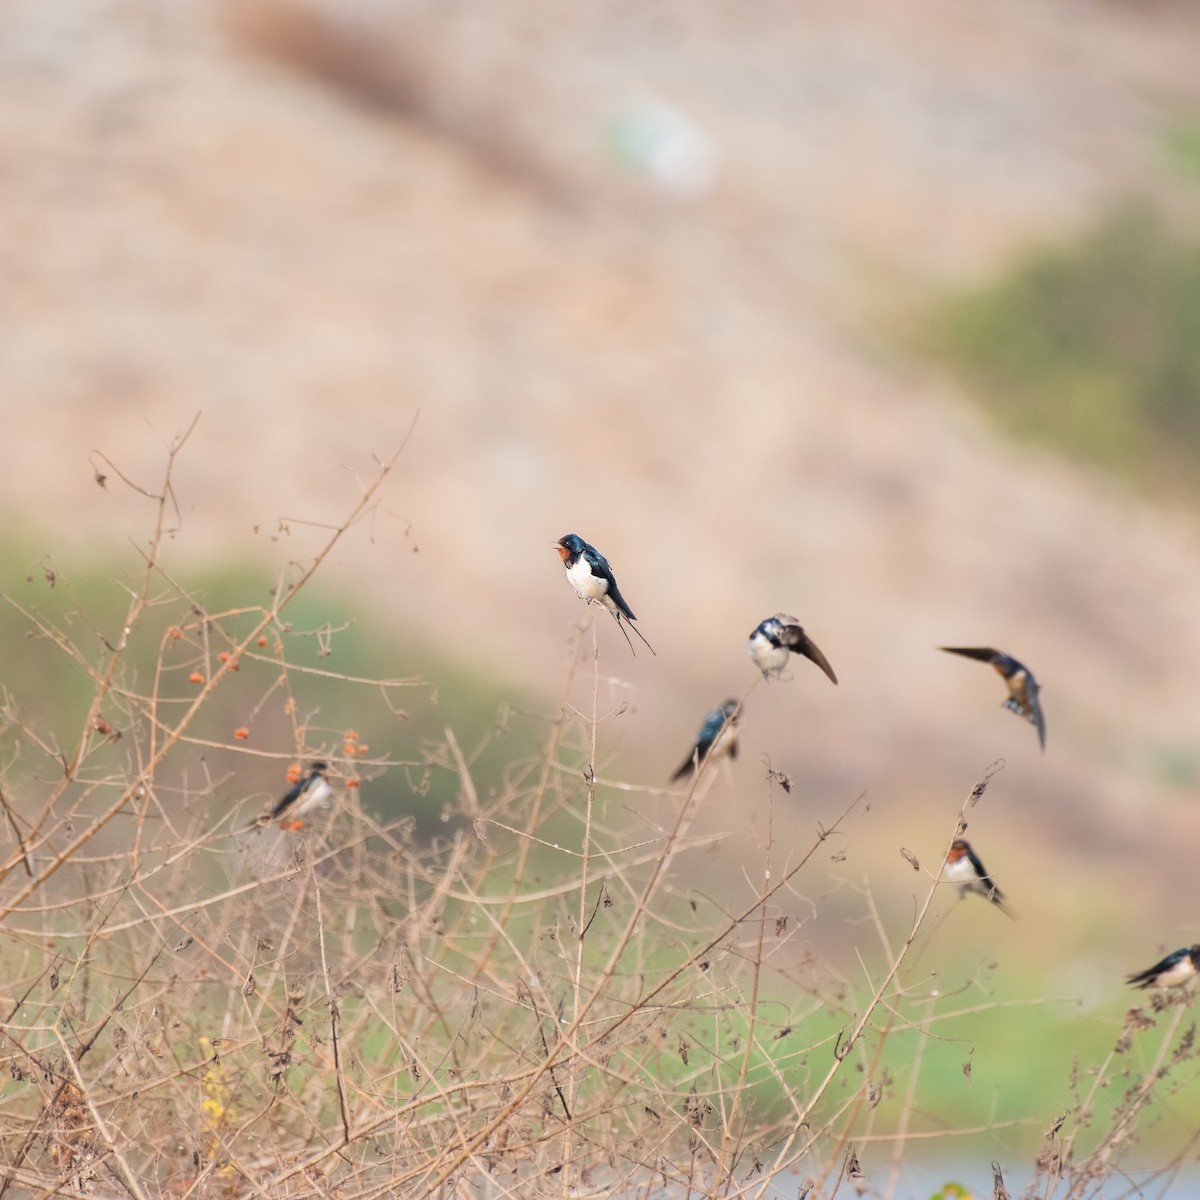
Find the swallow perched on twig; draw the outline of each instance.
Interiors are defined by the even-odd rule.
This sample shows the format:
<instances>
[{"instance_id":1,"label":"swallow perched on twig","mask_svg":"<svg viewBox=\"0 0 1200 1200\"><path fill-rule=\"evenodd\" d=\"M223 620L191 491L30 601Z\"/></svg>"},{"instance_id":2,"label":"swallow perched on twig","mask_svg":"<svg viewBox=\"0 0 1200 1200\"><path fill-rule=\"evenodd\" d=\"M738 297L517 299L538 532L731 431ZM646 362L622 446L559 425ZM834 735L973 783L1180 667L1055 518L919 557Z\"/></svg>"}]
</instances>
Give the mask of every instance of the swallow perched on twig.
<instances>
[{"instance_id":1,"label":"swallow perched on twig","mask_svg":"<svg viewBox=\"0 0 1200 1200\"><path fill-rule=\"evenodd\" d=\"M1153 988L1171 988L1181 986L1197 976L1200 971L1200 943L1174 951L1146 970L1128 976L1126 983L1146 989Z\"/></svg>"},{"instance_id":2,"label":"swallow perched on twig","mask_svg":"<svg viewBox=\"0 0 1200 1200\"><path fill-rule=\"evenodd\" d=\"M1045 743L1045 722L1039 699L1040 686L1030 670L1016 659L1002 652L988 648L938 647L943 651L989 663L1005 679L1010 695L1003 703L1005 707L1028 720L1037 730L1040 746L1044 751Z\"/></svg>"},{"instance_id":3,"label":"swallow perched on twig","mask_svg":"<svg viewBox=\"0 0 1200 1200\"><path fill-rule=\"evenodd\" d=\"M600 603L614 616L632 650L632 643L622 623L622 617L654 655L654 649L633 623L637 619L621 594L611 568L606 558L576 534L563 535L554 545L564 564L568 580L579 595L590 603Z\"/></svg>"},{"instance_id":4,"label":"swallow perched on twig","mask_svg":"<svg viewBox=\"0 0 1200 1200\"><path fill-rule=\"evenodd\" d=\"M961 838L953 840L941 873L943 878L957 885L963 898L969 892L977 893L994 904L1009 917L1015 919L1015 914L1008 908L1003 894L987 872L981 861L967 841Z\"/></svg>"},{"instance_id":5,"label":"swallow perched on twig","mask_svg":"<svg viewBox=\"0 0 1200 1200\"><path fill-rule=\"evenodd\" d=\"M738 701L729 699L707 716L697 735L695 744L688 757L671 777L672 783L691 771L700 769L708 759L714 761L721 757L737 758L737 737L736 728L740 706Z\"/></svg>"},{"instance_id":6,"label":"swallow perched on twig","mask_svg":"<svg viewBox=\"0 0 1200 1200\"><path fill-rule=\"evenodd\" d=\"M766 679L773 672L780 677L792 651L806 657L816 664L836 686L838 681L833 669L821 651L809 637L796 618L783 613L779 613L765 619L753 630L748 640L748 653Z\"/></svg>"},{"instance_id":7,"label":"swallow perched on twig","mask_svg":"<svg viewBox=\"0 0 1200 1200\"><path fill-rule=\"evenodd\" d=\"M325 762L316 761L311 764L310 771L276 802L267 820L272 821L286 813L288 818L280 823L282 828L296 830L303 826L304 818L320 809L328 807L333 797L333 791L326 778L328 767Z\"/></svg>"}]
</instances>

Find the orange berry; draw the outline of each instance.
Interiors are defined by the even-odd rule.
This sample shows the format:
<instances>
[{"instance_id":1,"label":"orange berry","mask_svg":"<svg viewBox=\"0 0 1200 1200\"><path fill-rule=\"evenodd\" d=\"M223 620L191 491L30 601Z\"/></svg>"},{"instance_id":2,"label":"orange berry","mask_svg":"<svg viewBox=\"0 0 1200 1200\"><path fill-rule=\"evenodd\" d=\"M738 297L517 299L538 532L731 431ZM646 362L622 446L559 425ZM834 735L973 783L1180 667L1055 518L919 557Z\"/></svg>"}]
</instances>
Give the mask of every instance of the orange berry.
<instances>
[{"instance_id":1,"label":"orange berry","mask_svg":"<svg viewBox=\"0 0 1200 1200\"><path fill-rule=\"evenodd\" d=\"M166 633L174 640L180 640L183 636L182 629L176 625L171 625Z\"/></svg>"},{"instance_id":2,"label":"orange berry","mask_svg":"<svg viewBox=\"0 0 1200 1200\"><path fill-rule=\"evenodd\" d=\"M348 742L343 744L343 753L348 757L354 757L357 749L353 743Z\"/></svg>"},{"instance_id":3,"label":"orange berry","mask_svg":"<svg viewBox=\"0 0 1200 1200\"><path fill-rule=\"evenodd\" d=\"M301 767L297 764L292 764L288 769L286 778L289 783L294 784L300 780L301 776Z\"/></svg>"},{"instance_id":4,"label":"orange berry","mask_svg":"<svg viewBox=\"0 0 1200 1200\"><path fill-rule=\"evenodd\" d=\"M205 682L205 677L200 671L194 671L188 676L188 681L192 683L201 683Z\"/></svg>"},{"instance_id":5,"label":"orange berry","mask_svg":"<svg viewBox=\"0 0 1200 1200\"><path fill-rule=\"evenodd\" d=\"M224 650L219 652L217 656L219 661L226 662L231 658L231 654L227 651Z\"/></svg>"},{"instance_id":6,"label":"orange berry","mask_svg":"<svg viewBox=\"0 0 1200 1200\"><path fill-rule=\"evenodd\" d=\"M257 640L257 645L261 647L266 647L267 643L267 640L265 636L260 636Z\"/></svg>"},{"instance_id":7,"label":"orange berry","mask_svg":"<svg viewBox=\"0 0 1200 1200\"><path fill-rule=\"evenodd\" d=\"M360 785L359 779L347 779L344 786L348 789L358 789Z\"/></svg>"},{"instance_id":8,"label":"orange berry","mask_svg":"<svg viewBox=\"0 0 1200 1200\"><path fill-rule=\"evenodd\" d=\"M369 746L364 743L360 743L358 747L358 754L360 755L365 754L369 750Z\"/></svg>"},{"instance_id":9,"label":"orange berry","mask_svg":"<svg viewBox=\"0 0 1200 1200\"><path fill-rule=\"evenodd\" d=\"M239 740L246 740L249 736L249 732L248 728L243 726L238 728L234 731L234 737Z\"/></svg>"},{"instance_id":10,"label":"orange berry","mask_svg":"<svg viewBox=\"0 0 1200 1200\"><path fill-rule=\"evenodd\" d=\"M344 732L344 740L349 742L358 741L359 735L355 730L351 729Z\"/></svg>"}]
</instances>

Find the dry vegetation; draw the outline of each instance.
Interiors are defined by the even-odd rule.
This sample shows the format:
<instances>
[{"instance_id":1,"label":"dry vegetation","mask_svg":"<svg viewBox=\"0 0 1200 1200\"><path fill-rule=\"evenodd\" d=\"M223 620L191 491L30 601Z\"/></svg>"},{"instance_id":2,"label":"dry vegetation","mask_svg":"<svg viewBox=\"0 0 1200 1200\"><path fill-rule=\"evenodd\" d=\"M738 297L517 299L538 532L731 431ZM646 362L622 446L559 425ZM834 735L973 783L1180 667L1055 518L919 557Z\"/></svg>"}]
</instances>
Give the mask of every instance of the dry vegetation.
<instances>
[{"instance_id":1,"label":"dry vegetation","mask_svg":"<svg viewBox=\"0 0 1200 1200\"><path fill-rule=\"evenodd\" d=\"M4 981L1 1195L174 1196L824 1196L869 1185L860 1158L885 1162L869 1184L891 1195L903 1163L924 1047L956 1012L937 1007L930 988L935 871L905 852L927 882L912 913L880 913L867 889L861 915L877 929L882 957L860 994L817 973L798 983L808 901L798 890L870 808L860 796L805 846L782 848L771 837L742 904L727 912L692 885L708 835L694 826L716 768L704 766L687 789L668 794L603 778L606 737L627 706L604 672L594 623L575 637L562 699L537 753L492 782L477 779L453 732L404 761L374 754L353 730L327 728L298 710L292 684L307 671L287 655L289 608L349 528L371 511L394 455L319 555L276 591L272 605L211 613L162 568L159 551L173 524L172 468L187 435L173 445L161 488L140 490L157 515L120 635L87 643L30 609L24 614L45 655L66 657L91 680L92 702L73 746L62 751L52 718L23 711L20 679L6 679L2 934ZM1076 1104L1049 1129L1030 1195L1085 1197L1118 1171L1146 1113L1193 1057L1195 1028L1186 994L1131 1013L1107 1061L1078 1073ZM232 752L249 773L263 756L232 729L224 746L197 732L217 689L242 689L247 711L279 705L292 719L299 761L339 744L340 803L296 835L265 827L248 805L220 805L205 755ZM410 815L381 821L357 802L359 782L395 775L417 791L432 770L454 771L458 790L435 839L420 839ZM340 677L374 719L404 720L395 697L414 681ZM127 662L139 638L156 638L153 678L136 679ZM946 831L948 843L988 787L986 772ZM623 789L657 818L600 800ZM770 805L792 782L768 770L763 785ZM1130 1068L1134 1043L1152 1038L1147 1069ZM1110 1117L1098 1100L1112 1086L1126 1090ZM1163 1169L1169 1179L1195 1150L1187 1145ZM913 1033L898 1064L888 1044ZM111 466L109 486L135 486ZM266 757L291 762L291 747Z\"/></svg>"}]
</instances>

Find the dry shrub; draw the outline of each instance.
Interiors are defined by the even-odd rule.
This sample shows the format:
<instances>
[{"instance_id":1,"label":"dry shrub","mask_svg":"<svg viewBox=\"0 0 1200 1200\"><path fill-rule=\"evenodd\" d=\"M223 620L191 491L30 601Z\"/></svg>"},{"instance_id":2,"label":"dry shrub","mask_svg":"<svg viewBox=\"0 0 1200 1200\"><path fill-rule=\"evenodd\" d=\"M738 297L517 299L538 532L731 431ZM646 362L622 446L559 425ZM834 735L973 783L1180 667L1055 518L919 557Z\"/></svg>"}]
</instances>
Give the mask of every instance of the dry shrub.
<instances>
[{"instance_id":1,"label":"dry shrub","mask_svg":"<svg viewBox=\"0 0 1200 1200\"><path fill-rule=\"evenodd\" d=\"M209 613L158 564L173 502L169 472L187 436L172 447L162 488L144 492L156 525L121 637L90 653L32 610L26 615L49 655L66 655L89 676L92 696L74 747L64 750L11 696L4 710L22 771L10 768L3 799L9 833L0 912L6 986L1 1192L41 1190L61 1195L380 1196L777 1195L783 1186L825 1196L848 1179L862 1187L862 1147L891 1140L901 1161L921 1051L895 1127L880 1128L880 1101L895 1094L882 1054L893 1027L930 1033L932 1002L909 998L899 976L932 906L937 880L909 853L930 884L897 940L867 900L887 958L867 993L847 1000L797 987L792 1004L764 1003L764 979L798 933L794 886L860 801L801 849L783 854L771 839L744 902L729 911L673 893L668 883L707 837L692 828L713 765L658 807L666 823L608 823L602 742L621 706L604 707L594 625L575 637L564 693L537 753L484 784L452 732L408 763L373 753L354 730L323 730L298 715L290 679L307 671L286 656L286 612L342 536L373 504L397 457L393 455L318 557L264 607ZM322 755L336 732L340 801L292 834L259 819L252 806L217 803L230 780L208 776L208 756L224 755L248 773L294 750L265 755L232 730L222 745L197 731L220 688L243 688L245 708L280 703L293 719L298 759ZM1169 1053L1181 1006L1153 1069L1134 1089L1080 1171L1058 1123L1041 1163L1043 1192L1110 1172L1169 1066L1191 1056L1191 1032ZM435 838L419 837L411 815L373 816L350 784L369 779L409 789L436 770L453 772L458 783ZM413 681L346 678L373 721L402 719L392 696ZM127 661L140 637L155 637L153 678L134 678ZM1153 1019L1141 1013L1113 1050L1113 1062ZM951 830L983 795L989 774L973 789ZM786 778L767 772L768 802Z\"/></svg>"}]
</instances>

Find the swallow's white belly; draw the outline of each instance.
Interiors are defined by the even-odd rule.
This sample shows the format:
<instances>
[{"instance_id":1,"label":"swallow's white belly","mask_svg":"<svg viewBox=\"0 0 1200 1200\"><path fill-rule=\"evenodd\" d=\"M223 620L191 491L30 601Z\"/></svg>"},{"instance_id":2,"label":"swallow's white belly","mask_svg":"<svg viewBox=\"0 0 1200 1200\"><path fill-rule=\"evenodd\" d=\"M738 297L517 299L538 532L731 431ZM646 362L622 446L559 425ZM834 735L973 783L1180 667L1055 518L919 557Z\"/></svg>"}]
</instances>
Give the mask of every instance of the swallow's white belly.
<instances>
[{"instance_id":1,"label":"swallow's white belly","mask_svg":"<svg viewBox=\"0 0 1200 1200\"><path fill-rule=\"evenodd\" d=\"M952 862L946 862L942 869L942 877L951 882L964 885L978 884L980 881L969 859L965 856Z\"/></svg>"},{"instance_id":2,"label":"swallow's white belly","mask_svg":"<svg viewBox=\"0 0 1200 1200\"><path fill-rule=\"evenodd\" d=\"M749 639L749 653L757 667L764 672L780 671L786 666L789 656L789 651L787 647L774 645L763 635L757 631Z\"/></svg>"},{"instance_id":3,"label":"swallow's white belly","mask_svg":"<svg viewBox=\"0 0 1200 1200\"><path fill-rule=\"evenodd\" d=\"M323 778L318 778L297 800L284 814L288 817L299 817L312 814L320 810L328 808L333 798L333 790L327 781Z\"/></svg>"},{"instance_id":4,"label":"swallow's white belly","mask_svg":"<svg viewBox=\"0 0 1200 1200\"><path fill-rule=\"evenodd\" d=\"M581 555L574 564L566 569L568 580L580 596L590 601L605 601L608 581L593 574L585 558Z\"/></svg>"}]
</instances>

